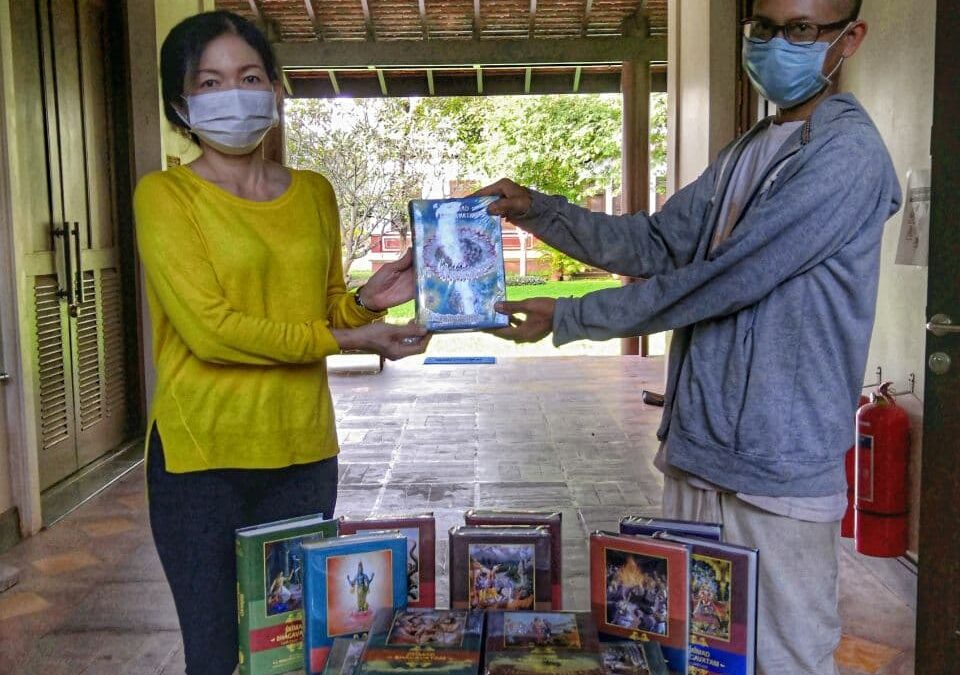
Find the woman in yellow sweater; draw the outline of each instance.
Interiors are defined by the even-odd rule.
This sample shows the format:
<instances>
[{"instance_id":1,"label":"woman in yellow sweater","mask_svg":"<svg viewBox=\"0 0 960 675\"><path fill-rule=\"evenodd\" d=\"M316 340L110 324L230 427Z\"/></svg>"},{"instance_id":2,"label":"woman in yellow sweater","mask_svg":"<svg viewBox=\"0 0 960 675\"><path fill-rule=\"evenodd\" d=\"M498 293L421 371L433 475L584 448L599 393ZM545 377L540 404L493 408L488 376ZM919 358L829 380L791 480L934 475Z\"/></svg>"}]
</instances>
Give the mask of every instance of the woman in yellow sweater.
<instances>
[{"instance_id":1,"label":"woman in yellow sweater","mask_svg":"<svg viewBox=\"0 0 960 675\"><path fill-rule=\"evenodd\" d=\"M424 351L427 339L422 327L373 323L387 309L413 297L414 281L409 255L377 272L356 294L346 291L342 270L338 208L330 182L316 173L291 170L263 159L259 147L267 131L276 124L280 87L277 69L266 38L247 21L229 12L211 12L191 17L172 29L161 49L162 92L166 117L200 144L202 156L192 164L145 176L134 193L137 235L153 326L153 356L158 376L150 419L147 471L151 524L156 546L174 597L184 641L187 674L228 675L238 663L233 532L238 527L312 513L334 514L337 488L337 438L324 358L348 348L374 351L393 359Z\"/></svg>"}]
</instances>

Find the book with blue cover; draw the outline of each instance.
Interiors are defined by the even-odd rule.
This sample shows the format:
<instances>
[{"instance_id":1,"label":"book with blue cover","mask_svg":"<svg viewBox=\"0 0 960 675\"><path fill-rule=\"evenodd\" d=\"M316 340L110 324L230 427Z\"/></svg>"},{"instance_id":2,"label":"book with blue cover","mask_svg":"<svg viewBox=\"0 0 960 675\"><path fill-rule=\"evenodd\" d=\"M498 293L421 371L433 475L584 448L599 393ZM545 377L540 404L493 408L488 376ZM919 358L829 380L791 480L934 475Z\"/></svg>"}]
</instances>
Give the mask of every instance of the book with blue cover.
<instances>
[{"instance_id":1,"label":"book with blue cover","mask_svg":"<svg viewBox=\"0 0 960 675\"><path fill-rule=\"evenodd\" d=\"M359 518L344 516L340 517L340 533L345 535L377 530L397 530L407 537L408 545L408 607L432 609L436 606L435 580L436 558L436 527L434 515L430 513L411 515Z\"/></svg>"},{"instance_id":2,"label":"book with blue cover","mask_svg":"<svg viewBox=\"0 0 960 675\"><path fill-rule=\"evenodd\" d=\"M690 640L688 672L700 675L753 675L755 671L757 629L758 567L758 550L751 548L690 537L680 537L662 533L658 538L691 546L690 573Z\"/></svg>"},{"instance_id":3,"label":"book with blue cover","mask_svg":"<svg viewBox=\"0 0 960 675\"><path fill-rule=\"evenodd\" d=\"M411 200L409 206L414 252L414 264L417 280L416 321L432 332L478 330L507 327L508 317L495 311L495 304L506 299L506 286L502 242L501 219L488 213L487 208L497 197L469 197L457 199Z\"/></svg>"},{"instance_id":4,"label":"book with blue cover","mask_svg":"<svg viewBox=\"0 0 960 675\"><path fill-rule=\"evenodd\" d=\"M407 538L397 531L348 535L304 544L305 571L304 606L304 661L308 675L321 675L335 637L363 637L368 633L378 610L407 608Z\"/></svg>"},{"instance_id":5,"label":"book with blue cover","mask_svg":"<svg viewBox=\"0 0 960 675\"><path fill-rule=\"evenodd\" d=\"M697 537L719 541L722 535L722 524L662 518L653 518L637 516L625 516L619 520L619 530L621 534L653 536L660 532L664 532L678 536L684 536Z\"/></svg>"},{"instance_id":6,"label":"book with blue cover","mask_svg":"<svg viewBox=\"0 0 960 675\"><path fill-rule=\"evenodd\" d=\"M303 667L303 580L304 572L302 547L304 543L338 536L338 521L324 518L322 514L311 515L242 528L236 531L237 597L240 675L267 675L298 670Z\"/></svg>"},{"instance_id":7,"label":"book with blue cover","mask_svg":"<svg viewBox=\"0 0 960 675\"><path fill-rule=\"evenodd\" d=\"M485 613L479 611L413 608L394 612L383 610L378 614L357 672L363 675L418 672L423 673L444 673L448 675L476 675L480 663Z\"/></svg>"}]
</instances>

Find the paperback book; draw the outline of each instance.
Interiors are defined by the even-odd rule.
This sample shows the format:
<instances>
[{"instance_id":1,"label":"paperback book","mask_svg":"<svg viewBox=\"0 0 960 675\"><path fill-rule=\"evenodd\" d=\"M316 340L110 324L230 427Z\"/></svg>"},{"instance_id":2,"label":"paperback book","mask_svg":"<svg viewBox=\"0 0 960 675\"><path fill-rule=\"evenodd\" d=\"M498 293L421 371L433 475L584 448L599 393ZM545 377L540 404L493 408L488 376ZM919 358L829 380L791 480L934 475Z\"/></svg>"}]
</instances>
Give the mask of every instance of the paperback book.
<instances>
[{"instance_id":1,"label":"paperback book","mask_svg":"<svg viewBox=\"0 0 960 675\"><path fill-rule=\"evenodd\" d=\"M373 518L359 519L344 517L340 519L340 534L351 534L374 530L397 530L407 538L408 554L406 563L407 569L408 607L433 609L436 605L435 588L435 550L436 530L435 519L432 513L416 515L382 518Z\"/></svg>"},{"instance_id":2,"label":"paperback book","mask_svg":"<svg viewBox=\"0 0 960 675\"><path fill-rule=\"evenodd\" d=\"M531 675L547 673L558 675L604 675L603 664L597 630L592 615L588 612L531 612L495 611L487 613L487 633L484 670L486 675Z\"/></svg>"},{"instance_id":3,"label":"paperback book","mask_svg":"<svg viewBox=\"0 0 960 675\"><path fill-rule=\"evenodd\" d=\"M670 675L659 643L650 640L638 642L630 641L601 642L601 650L605 675Z\"/></svg>"},{"instance_id":4,"label":"paperback book","mask_svg":"<svg viewBox=\"0 0 960 675\"><path fill-rule=\"evenodd\" d=\"M394 612L383 610L378 613L357 673L368 674L424 672L441 672L447 675L476 675L480 664L484 618L484 612L461 610L408 609Z\"/></svg>"},{"instance_id":5,"label":"paperback book","mask_svg":"<svg viewBox=\"0 0 960 675\"><path fill-rule=\"evenodd\" d=\"M294 671L303 667L303 599L304 559L302 548L303 543L337 536L337 521L325 519L322 514L317 514L238 529L235 534L237 569L237 600L240 674L245 675L261 675Z\"/></svg>"},{"instance_id":6,"label":"paperback book","mask_svg":"<svg viewBox=\"0 0 960 675\"><path fill-rule=\"evenodd\" d=\"M663 534L657 536L665 540L691 546L689 675L751 675L755 674L758 577L758 549Z\"/></svg>"},{"instance_id":7,"label":"paperback book","mask_svg":"<svg viewBox=\"0 0 960 675\"><path fill-rule=\"evenodd\" d=\"M523 528L465 527L453 527L449 534L449 563L450 603L453 609L490 610L550 610L552 603L552 581L550 535L546 528Z\"/></svg>"},{"instance_id":8,"label":"paperback book","mask_svg":"<svg viewBox=\"0 0 960 675\"><path fill-rule=\"evenodd\" d=\"M308 675L319 675L325 666L334 638L341 637L360 638L366 635L378 610L406 608L407 599L407 539L398 532L378 532L342 536L332 539L303 544L305 563L305 602L304 661Z\"/></svg>"},{"instance_id":9,"label":"paperback book","mask_svg":"<svg viewBox=\"0 0 960 675\"><path fill-rule=\"evenodd\" d=\"M660 643L669 669L679 673L686 673L689 642L689 605L690 545L650 537L621 535L598 532L590 536L591 605L600 632L611 636L638 641L652 640Z\"/></svg>"},{"instance_id":10,"label":"paperback book","mask_svg":"<svg viewBox=\"0 0 960 675\"><path fill-rule=\"evenodd\" d=\"M718 541L722 538L722 524L661 518L655 518L628 516L620 519L619 530L621 534L653 536L659 532L664 532L680 536L698 537Z\"/></svg>"},{"instance_id":11,"label":"paperback book","mask_svg":"<svg viewBox=\"0 0 960 675\"><path fill-rule=\"evenodd\" d=\"M562 513L558 511L554 512L542 512L519 510L487 510L471 509L465 513L465 525L470 526L514 526L545 527L549 533L551 540L551 560L552 574L551 593L552 603L551 610L563 610L562 589L563 580L562 567L563 552L562 547Z\"/></svg>"},{"instance_id":12,"label":"paperback book","mask_svg":"<svg viewBox=\"0 0 960 675\"><path fill-rule=\"evenodd\" d=\"M417 283L416 302L417 321L431 331L464 331L507 327L509 317L495 312L494 305L506 298L506 289L500 218L487 213L487 208L496 197L468 197L459 199L412 200L409 206Z\"/></svg>"}]
</instances>

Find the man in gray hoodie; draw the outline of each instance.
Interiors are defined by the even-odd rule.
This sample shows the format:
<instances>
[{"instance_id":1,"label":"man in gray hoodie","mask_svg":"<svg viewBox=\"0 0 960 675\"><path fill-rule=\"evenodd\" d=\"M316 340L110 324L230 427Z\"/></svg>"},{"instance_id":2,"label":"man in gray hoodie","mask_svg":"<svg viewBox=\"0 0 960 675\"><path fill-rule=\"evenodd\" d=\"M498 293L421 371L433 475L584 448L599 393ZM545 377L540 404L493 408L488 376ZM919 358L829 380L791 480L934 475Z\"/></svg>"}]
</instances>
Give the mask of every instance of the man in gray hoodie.
<instances>
[{"instance_id":1,"label":"man in gray hoodie","mask_svg":"<svg viewBox=\"0 0 960 675\"><path fill-rule=\"evenodd\" d=\"M696 181L673 196L658 214L602 215L503 180L478 192L502 197L489 208L574 258L617 274L648 278L645 282L564 299L539 298L502 304L501 310L511 316L511 326L497 334L519 342L538 341L552 332L556 346L578 339L602 340L673 330L657 465L664 473L663 511L667 517L723 522L726 541L760 549L758 672L773 675L837 673L833 655L841 637L837 590L839 522L847 505L843 455L851 443L856 402L860 392L873 325L884 223L900 208L900 187L887 150L871 119L852 95L838 93L836 78L844 60L855 53L868 31L859 17L860 0L757 0L753 17L743 24L743 62L755 87L781 111L729 145Z\"/></svg>"}]
</instances>

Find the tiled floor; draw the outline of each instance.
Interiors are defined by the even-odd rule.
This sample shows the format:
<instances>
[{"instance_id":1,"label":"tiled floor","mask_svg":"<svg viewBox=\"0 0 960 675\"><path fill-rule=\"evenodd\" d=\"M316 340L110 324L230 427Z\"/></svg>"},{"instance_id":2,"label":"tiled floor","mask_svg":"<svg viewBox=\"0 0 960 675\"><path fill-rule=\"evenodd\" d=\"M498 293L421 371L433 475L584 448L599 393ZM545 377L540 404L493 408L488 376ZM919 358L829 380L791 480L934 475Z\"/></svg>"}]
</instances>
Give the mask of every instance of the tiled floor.
<instances>
[{"instance_id":1,"label":"tiled floor","mask_svg":"<svg viewBox=\"0 0 960 675\"><path fill-rule=\"evenodd\" d=\"M591 530L614 528L620 514L657 514L662 480L651 464L656 445L654 431L661 411L641 403L641 388L660 389L662 361L608 357L546 358L504 359L492 366L425 366L415 362L388 365L381 375L337 375L332 378L342 444L339 513L363 515L433 510L441 533L461 520L463 510L472 506L560 509L564 512L565 598L572 609L588 607L585 535ZM143 501L143 476L137 469L49 529L0 556L0 563L20 568L20 583L0 595L0 674L178 674L184 672L177 623L170 595L152 544ZM843 675L912 673L915 582L895 563L868 563L846 547L842 556L841 585L845 636L838 655ZM440 575L445 575L445 541L439 542ZM447 601L442 582L440 603Z\"/></svg>"}]
</instances>

